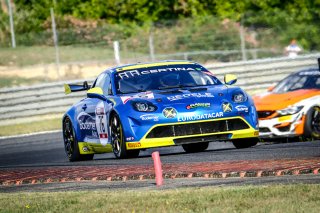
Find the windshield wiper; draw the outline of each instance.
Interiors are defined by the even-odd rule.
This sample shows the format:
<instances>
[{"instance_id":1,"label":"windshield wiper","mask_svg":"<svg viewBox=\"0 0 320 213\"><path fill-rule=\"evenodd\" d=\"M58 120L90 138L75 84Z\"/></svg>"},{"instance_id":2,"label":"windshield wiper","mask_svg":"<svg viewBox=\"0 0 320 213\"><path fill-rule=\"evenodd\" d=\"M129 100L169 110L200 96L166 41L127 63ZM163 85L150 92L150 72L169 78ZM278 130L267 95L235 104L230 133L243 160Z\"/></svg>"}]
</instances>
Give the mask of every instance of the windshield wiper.
<instances>
[{"instance_id":1,"label":"windshield wiper","mask_svg":"<svg viewBox=\"0 0 320 213\"><path fill-rule=\"evenodd\" d=\"M159 90L169 89L173 89L180 88L178 89L182 88L189 87L193 87L197 86L193 84L188 84L182 85L184 84L178 84L180 85L170 86L158 87Z\"/></svg>"}]
</instances>

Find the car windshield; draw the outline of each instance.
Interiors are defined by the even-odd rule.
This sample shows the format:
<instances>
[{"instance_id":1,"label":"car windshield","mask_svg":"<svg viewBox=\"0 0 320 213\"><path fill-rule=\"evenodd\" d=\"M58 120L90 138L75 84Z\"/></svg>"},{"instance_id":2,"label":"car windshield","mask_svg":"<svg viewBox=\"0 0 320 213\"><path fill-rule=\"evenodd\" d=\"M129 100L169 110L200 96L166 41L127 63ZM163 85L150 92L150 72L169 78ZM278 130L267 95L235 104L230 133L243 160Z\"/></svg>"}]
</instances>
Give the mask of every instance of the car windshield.
<instances>
[{"instance_id":1,"label":"car windshield","mask_svg":"<svg viewBox=\"0 0 320 213\"><path fill-rule=\"evenodd\" d=\"M132 70L120 71L115 74L115 82L116 86L117 94L121 94L134 93L146 91L157 90L163 90L177 88L183 88L204 86L215 85L221 84L221 82L210 72L203 67L199 65L195 64L180 64L176 65L172 65L142 68Z\"/></svg>"},{"instance_id":2,"label":"car windshield","mask_svg":"<svg viewBox=\"0 0 320 213\"><path fill-rule=\"evenodd\" d=\"M273 90L274 93L282 93L303 89L320 89L320 72L316 70L306 70L308 71L303 71L293 75L291 75L280 82L279 82Z\"/></svg>"}]
</instances>

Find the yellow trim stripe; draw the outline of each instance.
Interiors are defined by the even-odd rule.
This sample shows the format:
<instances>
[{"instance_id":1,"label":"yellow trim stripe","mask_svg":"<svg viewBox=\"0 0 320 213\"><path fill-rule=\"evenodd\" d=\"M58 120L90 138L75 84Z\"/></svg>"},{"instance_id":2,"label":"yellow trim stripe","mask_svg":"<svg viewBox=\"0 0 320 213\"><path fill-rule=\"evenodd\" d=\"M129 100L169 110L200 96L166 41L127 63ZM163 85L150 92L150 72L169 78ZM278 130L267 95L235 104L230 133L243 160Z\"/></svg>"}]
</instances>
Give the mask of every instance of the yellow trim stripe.
<instances>
[{"instance_id":1,"label":"yellow trim stripe","mask_svg":"<svg viewBox=\"0 0 320 213\"><path fill-rule=\"evenodd\" d=\"M103 95L103 91L102 88L98 87L95 87L90 89L86 92L88 93L97 94Z\"/></svg>"},{"instance_id":2,"label":"yellow trim stripe","mask_svg":"<svg viewBox=\"0 0 320 213\"><path fill-rule=\"evenodd\" d=\"M105 153L112 152L112 145L110 144L108 144L104 146L101 144L92 143L86 142L78 142L78 145L80 154L94 154ZM87 151L84 151L85 150Z\"/></svg>"},{"instance_id":3,"label":"yellow trim stripe","mask_svg":"<svg viewBox=\"0 0 320 213\"><path fill-rule=\"evenodd\" d=\"M160 62L158 63L150 63L134 65L124 67L116 69L117 72L122 71L130 70L135 69L151 67L160 66L172 65L185 64L195 64L191 62Z\"/></svg>"},{"instance_id":4,"label":"yellow trim stripe","mask_svg":"<svg viewBox=\"0 0 320 213\"><path fill-rule=\"evenodd\" d=\"M183 138L196 137L207 136L225 134L230 134L232 135L230 139L249 138L257 137L258 135L258 131L252 128L248 129L242 130L223 132L207 134L202 134L192 135L177 137L156 138L148 139L144 138L138 142L127 142L126 145L127 150L139 149L152 148L157 147L172 146L177 145L174 143L174 139Z\"/></svg>"}]
</instances>

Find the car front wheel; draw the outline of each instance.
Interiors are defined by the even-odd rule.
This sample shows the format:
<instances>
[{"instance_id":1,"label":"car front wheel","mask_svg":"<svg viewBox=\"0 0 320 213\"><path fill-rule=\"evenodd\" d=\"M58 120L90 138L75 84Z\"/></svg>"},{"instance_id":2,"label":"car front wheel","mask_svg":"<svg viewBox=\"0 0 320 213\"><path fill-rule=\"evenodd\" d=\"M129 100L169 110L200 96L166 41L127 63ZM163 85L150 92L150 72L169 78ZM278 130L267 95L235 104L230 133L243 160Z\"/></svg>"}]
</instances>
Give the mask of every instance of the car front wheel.
<instances>
[{"instance_id":1,"label":"car front wheel","mask_svg":"<svg viewBox=\"0 0 320 213\"><path fill-rule=\"evenodd\" d=\"M204 151L208 148L209 142L201 142L203 143L199 143L183 144L182 146L185 151L185 152L190 153L200 152Z\"/></svg>"},{"instance_id":2,"label":"car front wheel","mask_svg":"<svg viewBox=\"0 0 320 213\"><path fill-rule=\"evenodd\" d=\"M257 138L244 138L240 139L236 139L232 140L233 145L238 149L246 148L254 146L258 143L259 139Z\"/></svg>"},{"instance_id":3,"label":"car front wheel","mask_svg":"<svg viewBox=\"0 0 320 213\"><path fill-rule=\"evenodd\" d=\"M123 132L122 125L118 116L116 115L114 115L111 117L110 124L111 141L112 145L114 154L116 157L117 158L129 158L138 157L140 150L127 150Z\"/></svg>"},{"instance_id":4,"label":"car front wheel","mask_svg":"<svg viewBox=\"0 0 320 213\"><path fill-rule=\"evenodd\" d=\"M310 138L319 139L320 137L320 107L318 106L314 106L307 112L306 117L304 128L304 135L306 138Z\"/></svg>"}]
</instances>

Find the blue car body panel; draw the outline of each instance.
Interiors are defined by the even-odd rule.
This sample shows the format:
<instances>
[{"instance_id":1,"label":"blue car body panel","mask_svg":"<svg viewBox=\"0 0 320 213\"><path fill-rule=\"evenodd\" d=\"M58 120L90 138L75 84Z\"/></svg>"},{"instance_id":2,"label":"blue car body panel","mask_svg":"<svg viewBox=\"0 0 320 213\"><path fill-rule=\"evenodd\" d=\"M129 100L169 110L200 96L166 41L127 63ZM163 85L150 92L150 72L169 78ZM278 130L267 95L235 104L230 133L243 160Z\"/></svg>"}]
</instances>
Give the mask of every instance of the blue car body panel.
<instances>
[{"instance_id":1,"label":"blue car body panel","mask_svg":"<svg viewBox=\"0 0 320 213\"><path fill-rule=\"evenodd\" d=\"M157 64L141 64L112 68L103 72L100 76L106 76L111 79L108 88L103 88L104 94L103 98L89 97L85 98L72 106L64 115L70 118L74 127L77 141L82 142L99 145L106 146L111 144L109 123L111 114L117 114L121 121L125 141L129 144L128 149L140 149L160 146L173 145L181 145L175 141L180 138L183 144L183 139L203 135L210 136L219 134L219 130L210 132L206 127L214 128L218 125L224 125L220 127L225 133L224 137L216 140L222 140L233 139L239 137L258 137L258 120L256 110L253 102L250 96L239 87L223 84L199 64L191 62L164 62ZM190 86L169 88L162 88L156 85L152 81L149 85L148 79L141 79L141 86L138 82L131 83L135 78L156 75L163 76L161 72L166 73L177 73L181 75L182 72L203 72L210 77L211 75L213 85L204 85ZM132 87L137 88L142 91L131 92L129 87L124 95L120 91L120 85L123 78L125 83ZM147 107L151 106L152 111L137 111L137 104L145 103ZM244 101L238 103L234 101L234 96L241 93L244 97ZM97 87L100 80L98 76L92 88ZM79 150L82 154L86 154L87 148ZM233 125L232 129L228 129L228 121ZM151 139L157 139L156 142L148 144ZM238 129L241 131L241 135L234 134ZM247 125L244 127L237 127L238 123L244 123L240 125ZM107 94L108 89L113 92ZM169 128L175 128L180 130L172 130ZM202 123L211 121L215 123ZM166 142L165 138L171 139ZM148 86L152 89L142 87ZM162 137L164 142L160 142Z\"/></svg>"}]
</instances>

